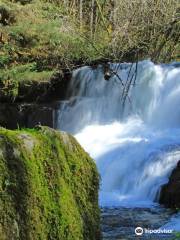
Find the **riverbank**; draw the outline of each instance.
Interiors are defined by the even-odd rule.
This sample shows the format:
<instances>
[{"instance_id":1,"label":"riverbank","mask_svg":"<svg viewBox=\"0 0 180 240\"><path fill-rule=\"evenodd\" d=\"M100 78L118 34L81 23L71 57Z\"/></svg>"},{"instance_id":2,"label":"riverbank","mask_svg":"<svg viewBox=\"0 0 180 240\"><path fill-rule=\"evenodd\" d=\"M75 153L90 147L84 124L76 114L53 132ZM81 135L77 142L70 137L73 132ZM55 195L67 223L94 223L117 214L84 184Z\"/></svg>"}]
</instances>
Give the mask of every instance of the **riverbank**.
<instances>
[{"instance_id":1,"label":"riverbank","mask_svg":"<svg viewBox=\"0 0 180 240\"><path fill-rule=\"evenodd\" d=\"M179 57L178 52L178 6L177 1L173 0L166 2L161 0L151 5L146 4L146 2L133 2L125 1L117 5L105 4L95 0L93 7L89 1L85 1L81 9L78 3L67 1L63 2L39 0L35 1L17 1L1 0L0 6L0 101L12 101L19 100L24 101L35 98L37 99L39 94L46 98L46 92L51 86L51 79L62 73L68 72L83 65L91 65L108 61L115 62L121 62L126 61L133 62L143 59L150 58L156 62L160 62L178 61ZM86 14L78 15L80 9ZM65 79L59 75L59 79Z\"/></svg>"}]
</instances>

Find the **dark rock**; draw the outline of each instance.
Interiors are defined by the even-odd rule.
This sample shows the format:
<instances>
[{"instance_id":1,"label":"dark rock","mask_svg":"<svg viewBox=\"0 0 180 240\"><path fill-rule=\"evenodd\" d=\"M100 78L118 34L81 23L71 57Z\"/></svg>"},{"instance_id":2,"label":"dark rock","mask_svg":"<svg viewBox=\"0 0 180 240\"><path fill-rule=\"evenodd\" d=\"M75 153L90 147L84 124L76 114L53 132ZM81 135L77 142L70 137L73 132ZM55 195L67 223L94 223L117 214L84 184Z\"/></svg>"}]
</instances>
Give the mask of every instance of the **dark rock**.
<instances>
[{"instance_id":1,"label":"dark rock","mask_svg":"<svg viewBox=\"0 0 180 240\"><path fill-rule=\"evenodd\" d=\"M160 194L160 198L159 202L164 205L171 208L180 208L180 161L179 161L176 168L173 170L168 183L162 186L161 192Z\"/></svg>"},{"instance_id":2,"label":"dark rock","mask_svg":"<svg viewBox=\"0 0 180 240\"><path fill-rule=\"evenodd\" d=\"M57 124L57 109L58 111L59 102L53 102L55 103L47 104L38 104L34 103L28 104L11 104L5 103L0 105L0 126L10 129L15 129L19 127L22 128L32 128L39 124L47 126L54 128L56 128Z\"/></svg>"},{"instance_id":3,"label":"dark rock","mask_svg":"<svg viewBox=\"0 0 180 240\"><path fill-rule=\"evenodd\" d=\"M104 78L106 81L110 80L111 76L112 78L112 73L109 63L107 63L103 65L104 71Z\"/></svg>"},{"instance_id":4,"label":"dark rock","mask_svg":"<svg viewBox=\"0 0 180 240\"><path fill-rule=\"evenodd\" d=\"M7 89L5 89L5 87L0 81L0 103L30 103L34 102L39 103L48 103L57 100L62 100L66 98L66 95L70 80L71 80L71 72L67 70L68 71L60 71L53 75L52 78L46 81L32 81L22 81L18 83L14 81L14 82L9 81L9 84Z\"/></svg>"},{"instance_id":5,"label":"dark rock","mask_svg":"<svg viewBox=\"0 0 180 240\"><path fill-rule=\"evenodd\" d=\"M18 92L18 96L16 98L16 102L35 102L42 103L52 101L65 99L67 90L71 77L71 73L69 72L57 72L49 81L45 82L36 82L30 81L32 82L21 83L19 86Z\"/></svg>"},{"instance_id":6,"label":"dark rock","mask_svg":"<svg viewBox=\"0 0 180 240\"><path fill-rule=\"evenodd\" d=\"M57 116L57 112L59 104L59 100L63 100L67 98L66 94L71 77L71 72L67 71L63 72L59 71L48 81L44 82L31 81L27 82L21 82L17 88L18 96L13 97L1 91L2 86L0 86L0 126L10 129L15 129L19 127L31 128L35 126L40 123L40 124L54 128L56 128Z\"/></svg>"}]
</instances>

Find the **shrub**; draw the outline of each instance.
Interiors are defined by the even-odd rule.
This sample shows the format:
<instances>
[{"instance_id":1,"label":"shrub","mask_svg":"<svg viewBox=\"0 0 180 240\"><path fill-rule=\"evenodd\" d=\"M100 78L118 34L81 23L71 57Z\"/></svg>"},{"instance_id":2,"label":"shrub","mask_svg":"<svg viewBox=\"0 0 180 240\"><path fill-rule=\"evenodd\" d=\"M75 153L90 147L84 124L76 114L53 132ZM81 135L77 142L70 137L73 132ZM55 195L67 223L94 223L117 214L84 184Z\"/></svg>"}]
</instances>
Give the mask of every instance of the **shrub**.
<instances>
[{"instance_id":1,"label":"shrub","mask_svg":"<svg viewBox=\"0 0 180 240\"><path fill-rule=\"evenodd\" d=\"M0 4L0 24L5 25L3 26L9 25L15 22L15 16L12 11L12 10L9 9L6 5L2 4L1 6Z\"/></svg>"}]
</instances>

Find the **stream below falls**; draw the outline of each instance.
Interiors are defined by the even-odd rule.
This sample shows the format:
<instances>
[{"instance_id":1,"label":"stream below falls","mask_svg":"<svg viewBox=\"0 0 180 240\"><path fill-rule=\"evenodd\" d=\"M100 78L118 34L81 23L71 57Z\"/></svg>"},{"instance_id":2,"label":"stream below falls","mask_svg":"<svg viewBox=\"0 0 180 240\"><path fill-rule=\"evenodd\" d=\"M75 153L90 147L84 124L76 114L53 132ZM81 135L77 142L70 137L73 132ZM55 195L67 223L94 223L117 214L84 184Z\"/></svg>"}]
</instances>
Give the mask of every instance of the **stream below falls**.
<instances>
[{"instance_id":1,"label":"stream below falls","mask_svg":"<svg viewBox=\"0 0 180 240\"><path fill-rule=\"evenodd\" d=\"M175 234L169 233L145 233L145 228L146 230L156 230L160 228L164 229L164 227L169 221L173 213L171 210L163 208L159 206L155 206L157 207L148 208L136 207L132 208L118 207L109 207L101 209L101 227L103 236L103 240L125 240L140 239L144 240L149 239L157 240L164 239L174 239ZM140 236L135 235L135 229L140 226L144 231L144 233ZM171 230L171 227L167 228ZM166 231L168 229L165 227Z\"/></svg>"},{"instance_id":2,"label":"stream below falls","mask_svg":"<svg viewBox=\"0 0 180 240\"><path fill-rule=\"evenodd\" d=\"M67 95L69 100L61 102L59 107L58 122L58 128L72 133L82 146L91 156L95 161L101 177L101 182L99 196L99 203L101 207L101 222L103 235L103 239L111 240L116 239L172 239L174 233L157 233L151 234L144 231L147 229L163 229L163 227L175 231L180 231L180 216L176 215L170 210L164 208L158 204L159 197L161 186L167 182L170 175L180 158L180 63L162 64L157 65L150 61L146 60L135 64L128 63L114 64L109 64L111 75L107 82L104 78L104 68L100 64L97 68L83 67L74 71ZM143 235L135 235L135 227L142 227L144 232Z\"/></svg>"}]
</instances>

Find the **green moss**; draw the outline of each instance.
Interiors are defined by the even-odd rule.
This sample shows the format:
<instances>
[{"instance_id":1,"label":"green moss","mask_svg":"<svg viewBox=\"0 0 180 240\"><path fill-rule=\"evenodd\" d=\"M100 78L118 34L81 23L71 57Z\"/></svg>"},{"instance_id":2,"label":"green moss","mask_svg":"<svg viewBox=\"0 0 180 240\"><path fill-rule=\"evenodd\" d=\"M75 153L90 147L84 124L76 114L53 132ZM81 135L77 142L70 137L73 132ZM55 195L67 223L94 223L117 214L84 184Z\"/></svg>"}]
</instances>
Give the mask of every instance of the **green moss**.
<instances>
[{"instance_id":1,"label":"green moss","mask_svg":"<svg viewBox=\"0 0 180 240\"><path fill-rule=\"evenodd\" d=\"M17 82L15 83L19 82L38 81L38 82L45 81L49 81L49 80L52 76L54 72L52 71L44 71L38 72L36 69L36 63L30 63L32 64L18 65L8 69L2 70L1 69L0 76L0 82L3 82L9 80Z\"/></svg>"},{"instance_id":2,"label":"green moss","mask_svg":"<svg viewBox=\"0 0 180 240\"><path fill-rule=\"evenodd\" d=\"M34 81L39 82L50 82L53 74L60 68L64 69L72 65L76 62L81 62L90 61L100 57L96 49L103 48L101 44L91 44L88 37L85 37L87 31L79 29L79 22L69 15L63 4L58 5L53 1L18 1L0 0L0 75L0 96L3 101L13 101L19 97L20 85L27 89L33 89ZM103 43L105 43L104 38L102 35ZM3 10L3 19L1 16Z\"/></svg>"},{"instance_id":3,"label":"green moss","mask_svg":"<svg viewBox=\"0 0 180 240\"><path fill-rule=\"evenodd\" d=\"M86 154L74 138L64 133L60 133L45 127L40 129L11 131L3 129L0 130L0 204L1 208L0 223L0 233L1 239L32 239L53 240L57 239L64 240L79 240L77 239L91 240L99 238L99 220L98 197L98 176L95 165L91 158Z\"/></svg>"},{"instance_id":4,"label":"green moss","mask_svg":"<svg viewBox=\"0 0 180 240\"><path fill-rule=\"evenodd\" d=\"M12 101L19 95L19 91L20 85L26 87L27 85L30 90L33 84L49 83L54 73L54 71L47 71L49 70L44 71L40 71L40 72L36 70L36 64L34 63L30 63L32 64L19 65L12 67L8 69L4 69L0 71L0 97L4 96L5 99L8 99Z\"/></svg>"},{"instance_id":5,"label":"green moss","mask_svg":"<svg viewBox=\"0 0 180 240\"><path fill-rule=\"evenodd\" d=\"M35 62L38 64L39 70L51 70L60 66L66 67L76 61L83 59L83 61L96 59L98 54L99 54L96 49L99 49L99 45L94 42L94 46L89 42L89 38L86 34L86 30L80 30L78 21L68 14L63 4L58 5L54 2L42 1L39 0L23 5L18 2L14 2L6 0L0 0L0 6L6 6L11 15L15 16L15 20L10 24L2 26L1 32L2 34L2 41L0 51L0 68L3 68L7 66L16 66L17 64L26 64L31 62ZM104 36L102 37L101 49L104 42Z\"/></svg>"},{"instance_id":6,"label":"green moss","mask_svg":"<svg viewBox=\"0 0 180 240\"><path fill-rule=\"evenodd\" d=\"M92 8L90 2L86 0L83 5L83 20L80 24L79 13L79 5L78 1L39 0L19 0L14 1L8 0L0 0L0 13L2 16L0 20L1 33L0 38L0 68L12 67L18 64L26 64L36 62L40 70L50 70L61 67L66 68L78 62L84 63L99 59L108 59L111 61L130 61L137 60L136 52L138 55L139 59L150 58L156 61L165 61L178 60L179 56L178 31L179 33L178 11L178 5L176 0L166 1L166 3L162 0L150 5L144 1L121 1L116 10L117 18L115 24L113 21L113 4L108 1L98 1L102 8L103 13L95 7L96 9L94 13L95 17L93 26L91 26ZM132 19L132 11L135 14Z\"/></svg>"},{"instance_id":7,"label":"green moss","mask_svg":"<svg viewBox=\"0 0 180 240\"><path fill-rule=\"evenodd\" d=\"M0 98L5 101L19 97L18 92L17 83L23 81L29 85L29 80L44 81L50 82L52 74L58 70L74 69L74 66L87 65L93 62L110 61L110 62L133 61L149 58L156 62L160 62L179 61L179 23L178 18L179 8L176 0L166 1L161 0L149 5L148 1L128 1L130 0L119 1L115 12L112 1L95 1L93 13L92 8L91 1L83 1L83 15L81 20L79 1L39 0L0 0L0 73L4 74L0 78ZM8 81L10 75L11 87L6 89L2 81ZM29 70L29 65L35 65L34 69ZM32 85L28 86L31 92ZM5 89L1 93L1 88Z\"/></svg>"}]
</instances>

